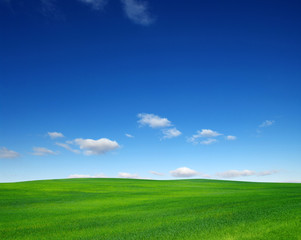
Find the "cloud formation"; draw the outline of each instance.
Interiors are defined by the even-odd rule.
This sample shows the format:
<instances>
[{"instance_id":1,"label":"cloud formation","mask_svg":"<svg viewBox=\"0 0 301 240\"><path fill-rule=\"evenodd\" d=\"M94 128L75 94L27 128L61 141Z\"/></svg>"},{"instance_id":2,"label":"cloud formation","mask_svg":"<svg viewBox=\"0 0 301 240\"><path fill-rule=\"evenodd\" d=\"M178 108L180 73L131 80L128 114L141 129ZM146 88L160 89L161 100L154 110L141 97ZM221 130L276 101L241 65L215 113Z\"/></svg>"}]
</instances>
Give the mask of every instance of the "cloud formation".
<instances>
[{"instance_id":1,"label":"cloud formation","mask_svg":"<svg viewBox=\"0 0 301 240\"><path fill-rule=\"evenodd\" d=\"M148 172L154 175L160 176L164 176L164 173L162 173L154 171L150 171Z\"/></svg>"},{"instance_id":2,"label":"cloud formation","mask_svg":"<svg viewBox=\"0 0 301 240\"><path fill-rule=\"evenodd\" d=\"M9 159L16 158L20 156L20 154L12 150L7 149L6 147L2 147L1 149L0 147L0 158L3 159Z\"/></svg>"},{"instance_id":3,"label":"cloud formation","mask_svg":"<svg viewBox=\"0 0 301 240\"><path fill-rule=\"evenodd\" d=\"M279 172L279 170L267 170L269 171L265 171L259 172L258 171L257 176L265 176L275 174Z\"/></svg>"},{"instance_id":4,"label":"cloud formation","mask_svg":"<svg viewBox=\"0 0 301 240\"><path fill-rule=\"evenodd\" d=\"M133 174L124 172L119 172L117 177L120 178L131 178L138 179L141 177L137 174Z\"/></svg>"},{"instance_id":5,"label":"cloud formation","mask_svg":"<svg viewBox=\"0 0 301 240\"><path fill-rule=\"evenodd\" d=\"M231 141L232 140L236 140L238 138L235 136L230 135L226 136L226 139Z\"/></svg>"},{"instance_id":6,"label":"cloud formation","mask_svg":"<svg viewBox=\"0 0 301 240\"><path fill-rule=\"evenodd\" d=\"M51 139L60 138L64 137L64 135L62 133L58 132L49 132L47 133L48 135Z\"/></svg>"},{"instance_id":7,"label":"cloud formation","mask_svg":"<svg viewBox=\"0 0 301 240\"><path fill-rule=\"evenodd\" d=\"M166 119L168 118L163 118L159 116L154 114L145 113L141 113L136 116L139 118L138 122L140 125L141 126L148 126L152 128L161 128L162 134L163 132L163 137L160 139L169 139L177 137L181 135L182 133L178 129L174 127L172 128L167 128L172 126L174 126L173 125L170 120Z\"/></svg>"},{"instance_id":8,"label":"cloud formation","mask_svg":"<svg viewBox=\"0 0 301 240\"><path fill-rule=\"evenodd\" d=\"M105 153L116 149L120 147L118 143L109 139L105 138L97 139L99 140L87 139L78 138L74 140L74 143L78 145L79 145L80 149L84 150L84 154L89 156L90 155L98 155L105 154Z\"/></svg>"},{"instance_id":9,"label":"cloud formation","mask_svg":"<svg viewBox=\"0 0 301 240\"><path fill-rule=\"evenodd\" d=\"M250 176L255 175L256 172L255 171L247 170L241 170L243 171L235 170L230 170L228 171L222 172L215 174L219 177L226 178L232 178L246 176Z\"/></svg>"},{"instance_id":10,"label":"cloud formation","mask_svg":"<svg viewBox=\"0 0 301 240\"><path fill-rule=\"evenodd\" d=\"M152 128L158 128L167 127L171 126L171 122L166 118L162 118L158 116L153 114L141 113L137 115L139 119L138 122L141 126L148 126Z\"/></svg>"},{"instance_id":11,"label":"cloud formation","mask_svg":"<svg viewBox=\"0 0 301 240\"><path fill-rule=\"evenodd\" d=\"M102 173L94 175L76 174L72 174L67 177L69 178L106 178L108 177L104 174Z\"/></svg>"},{"instance_id":12,"label":"cloud formation","mask_svg":"<svg viewBox=\"0 0 301 240\"><path fill-rule=\"evenodd\" d=\"M40 156L51 155L54 155L58 154L53 151L49 149L42 147L34 147L33 149L34 153L33 151L32 155Z\"/></svg>"},{"instance_id":13,"label":"cloud formation","mask_svg":"<svg viewBox=\"0 0 301 240\"><path fill-rule=\"evenodd\" d=\"M135 23L137 24L146 26L151 24L154 22L154 18L151 17L148 8L148 4L146 1L130 0L121 0L124 6L124 10L127 17Z\"/></svg>"},{"instance_id":14,"label":"cloud formation","mask_svg":"<svg viewBox=\"0 0 301 240\"><path fill-rule=\"evenodd\" d=\"M223 134L218 132L210 129L203 129L200 131L198 130L196 134L189 138L187 138L187 141L191 143L196 144L209 145L218 142L217 138L220 136L225 135ZM227 140L235 140L237 139L236 136L230 135L229 135L224 138ZM200 140L203 138L208 138L204 140Z\"/></svg>"},{"instance_id":15,"label":"cloud formation","mask_svg":"<svg viewBox=\"0 0 301 240\"><path fill-rule=\"evenodd\" d=\"M170 174L174 177L180 178L187 177L191 177L199 175L200 174L196 171L187 167L181 167L179 168L178 168L174 170L170 171Z\"/></svg>"},{"instance_id":16,"label":"cloud formation","mask_svg":"<svg viewBox=\"0 0 301 240\"><path fill-rule=\"evenodd\" d=\"M261 124L258 126L262 128L264 127L268 127L271 126L276 122L273 120L267 120L265 121Z\"/></svg>"},{"instance_id":17,"label":"cloud formation","mask_svg":"<svg viewBox=\"0 0 301 240\"><path fill-rule=\"evenodd\" d=\"M198 130L196 134L189 138L188 139L187 141L195 144L199 143L207 145L213 143L217 141L216 139L213 139L213 137L218 137L216 136L224 135L222 134L217 132L210 129L203 129L200 131ZM209 139L198 142L200 138L207 138Z\"/></svg>"},{"instance_id":18,"label":"cloud formation","mask_svg":"<svg viewBox=\"0 0 301 240\"><path fill-rule=\"evenodd\" d=\"M80 151L76 149L72 149L68 144L64 143L60 143L56 142L55 144L58 146L65 148L65 149L77 154L81 153L80 152Z\"/></svg>"},{"instance_id":19,"label":"cloud formation","mask_svg":"<svg viewBox=\"0 0 301 240\"><path fill-rule=\"evenodd\" d=\"M228 171L217 173L216 176L223 178L233 178L249 176L265 176L274 174L280 172L277 170L266 171L258 172L250 170L228 170Z\"/></svg>"},{"instance_id":20,"label":"cloud formation","mask_svg":"<svg viewBox=\"0 0 301 240\"><path fill-rule=\"evenodd\" d=\"M134 136L130 134L126 133L125 136L129 138L134 138Z\"/></svg>"},{"instance_id":21,"label":"cloud formation","mask_svg":"<svg viewBox=\"0 0 301 240\"><path fill-rule=\"evenodd\" d=\"M163 135L164 140L166 138L168 139L177 137L181 135L182 134L178 129L174 128L169 128L171 129L164 129L162 130L164 137Z\"/></svg>"},{"instance_id":22,"label":"cloud formation","mask_svg":"<svg viewBox=\"0 0 301 240\"><path fill-rule=\"evenodd\" d=\"M149 10L149 6L147 1L135 0L121 0L122 7L126 17L136 24L144 26L148 26L155 22L155 18L151 16ZM59 10L57 6L58 1L54 0L39 0L39 6L38 11L42 14L47 17L54 17L58 19L64 18L64 16ZM110 0L76 0L90 7L94 10L102 10L107 4ZM1 1L11 6L11 0L3 0Z\"/></svg>"},{"instance_id":23,"label":"cloud formation","mask_svg":"<svg viewBox=\"0 0 301 240\"><path fill-rule=\"evenodd\" d=\"M103 9L103 8L107 3L109 1L105 0L77 0L79 1L86 4L87 5L91 6L93 9L98 10Z\"/></svg>"},{"instance_id":24,"label":"cloud formation","mask_svg":"<svg viewBox=\"0 0 301 240\"><path fill-rule=\"evenodd\" d=\"M207 145L212 144L217 142L217 139L213 139L211 138L206 140L200 141L200 144L205 145Z\"/></svg>"},{"instance_id":25,"label":"cloud formation","mask_svg":"<svg viewBox=\"0 0 301 240\"><path fill-rule=\"evenodd\" d=\"M219 133L210 129L202 129L202 131L197 131L197 135L194 136L201 137L216 137L220 135L223 135Z\"/></svg>"}]
</instances>

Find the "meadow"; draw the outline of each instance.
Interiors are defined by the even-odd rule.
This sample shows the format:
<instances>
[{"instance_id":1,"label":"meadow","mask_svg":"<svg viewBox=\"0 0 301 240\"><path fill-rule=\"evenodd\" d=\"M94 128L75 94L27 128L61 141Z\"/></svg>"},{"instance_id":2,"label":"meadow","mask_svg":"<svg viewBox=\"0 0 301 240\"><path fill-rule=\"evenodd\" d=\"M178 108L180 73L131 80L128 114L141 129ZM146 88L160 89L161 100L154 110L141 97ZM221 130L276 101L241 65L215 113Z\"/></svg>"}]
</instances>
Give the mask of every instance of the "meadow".
<instances>
[{"instance_id":1,"label":"meadow","mask_svg":"<svg viewBox=\"0 0 301 240\"><path fill-rule=\"evenodd\" d=\"M83 240L138 240L155 239L159 240L170 239L218 240L271 239L296 240L301 238L301 184L287 183L259 183L211 180L164 180L112 179L65 179L61 180L47 180L0 184L0 240L62 240L66 239Z\"/></svg>"}]
</instances>

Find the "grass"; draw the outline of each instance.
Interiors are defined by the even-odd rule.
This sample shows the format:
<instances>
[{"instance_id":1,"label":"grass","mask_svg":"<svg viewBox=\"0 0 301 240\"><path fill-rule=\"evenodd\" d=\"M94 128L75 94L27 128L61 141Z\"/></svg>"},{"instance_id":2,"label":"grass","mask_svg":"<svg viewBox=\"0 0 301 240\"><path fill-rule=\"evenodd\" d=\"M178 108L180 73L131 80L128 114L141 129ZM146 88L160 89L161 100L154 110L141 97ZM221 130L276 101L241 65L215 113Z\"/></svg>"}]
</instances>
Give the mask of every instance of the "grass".
<instances>
[{"instance_id":1,"label":"grass","mask_svg":"<svg viewBox=\"0 0 301 240\"><path fill-rule=\"evenodd\" d=\"M0 184L0 240L27 240L31 239L42 240L62 240L66 239L79 240L96 240L100 239L113 240L179 239L216 240L273 239L293 240L301 239L301 184L277 183L259 183L206 180L184 180L162 181L123 179L68 179L64 180L50 180Z\"/></svg>"}]
</instances>

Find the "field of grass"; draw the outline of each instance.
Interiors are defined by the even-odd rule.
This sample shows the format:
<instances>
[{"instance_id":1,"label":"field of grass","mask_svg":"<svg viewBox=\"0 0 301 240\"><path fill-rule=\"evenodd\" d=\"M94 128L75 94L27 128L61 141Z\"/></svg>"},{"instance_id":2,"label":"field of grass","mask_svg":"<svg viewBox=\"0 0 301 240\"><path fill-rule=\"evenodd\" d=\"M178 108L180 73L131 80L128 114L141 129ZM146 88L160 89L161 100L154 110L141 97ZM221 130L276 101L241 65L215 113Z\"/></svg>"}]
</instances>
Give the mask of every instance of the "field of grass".
<instances>
[{"instance_id":1,"label":"field of grass","mask_svg":"<svg viewBox=\"0 0 301 240\"><path fill-rule=\"evenodd\" d=\"M213 240L273 239L293 240L301 238L301 184L269 183L256 183L210 180L181 180L165 181L122 179L68 179L64 180L50 180L0 184L0 240L26 240L30 239L43 240L62 240L66 239L87 240L107 239L112 240L135 239L139 240L150 239L162 240L167 239L173 240L178 239Z\"/></svg>"}]
</instances>

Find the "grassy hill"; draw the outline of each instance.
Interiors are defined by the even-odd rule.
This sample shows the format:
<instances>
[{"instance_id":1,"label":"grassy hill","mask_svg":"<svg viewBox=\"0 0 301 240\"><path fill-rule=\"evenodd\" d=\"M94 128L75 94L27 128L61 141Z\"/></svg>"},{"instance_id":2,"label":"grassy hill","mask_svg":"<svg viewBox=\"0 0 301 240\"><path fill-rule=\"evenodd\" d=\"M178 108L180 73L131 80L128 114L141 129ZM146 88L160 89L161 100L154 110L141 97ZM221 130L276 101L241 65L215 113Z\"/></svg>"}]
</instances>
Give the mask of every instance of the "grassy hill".
<instances>
[{"instance_id":1,"label":"grassy hill","mask_svg":"<svg viewBox=\"0 0 301 240\"><path fill-rule=\"evenodd\" d=\"M0 240L25 240L32 239L41 240L46 239L56 240L73 239L80 240L105 239L112 240L135 239L139 240L148 239L177 239L214 240L270 239L275 240L279 239L288 240L301 239L301 184L269 183L258 183L206 180L184 180L162 181L123 179L68 179L64 180L54 180L13 183L0 183Z\"/></svg>"}]
</instances>

